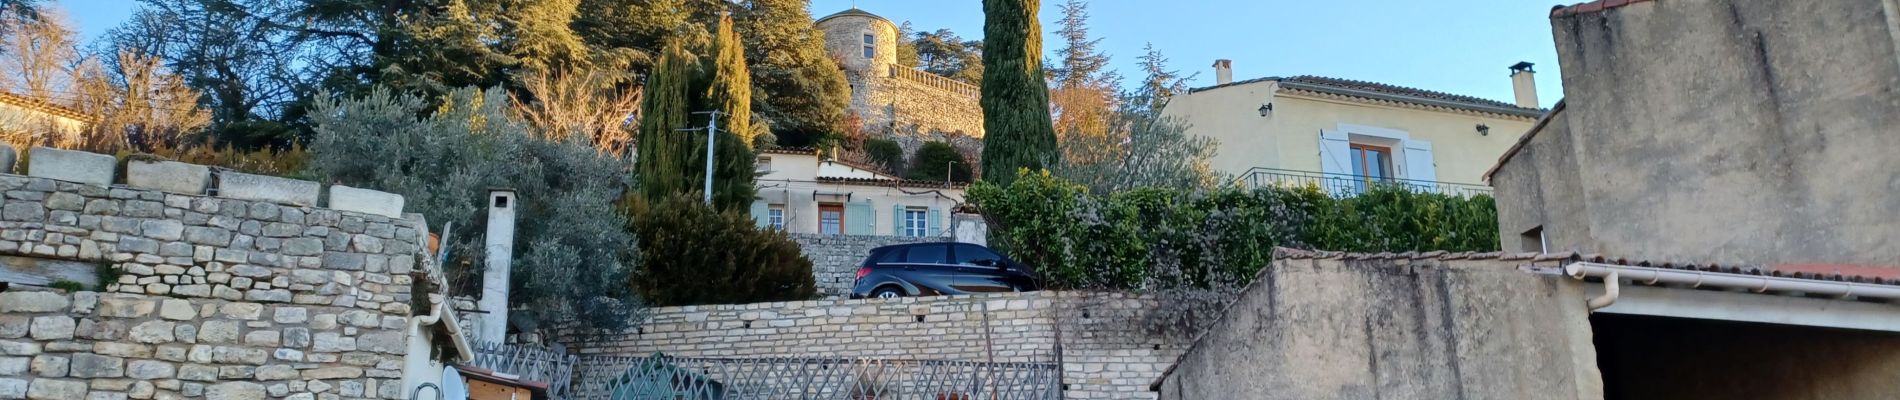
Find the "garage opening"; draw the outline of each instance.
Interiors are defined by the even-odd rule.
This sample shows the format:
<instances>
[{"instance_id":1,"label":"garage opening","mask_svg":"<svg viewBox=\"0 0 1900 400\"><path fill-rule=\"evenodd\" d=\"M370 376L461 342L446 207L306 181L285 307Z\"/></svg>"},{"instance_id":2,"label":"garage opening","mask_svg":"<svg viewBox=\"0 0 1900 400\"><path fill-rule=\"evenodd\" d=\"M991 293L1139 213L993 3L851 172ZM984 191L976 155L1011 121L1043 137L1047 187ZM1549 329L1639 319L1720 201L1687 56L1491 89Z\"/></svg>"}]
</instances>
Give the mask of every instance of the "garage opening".
<instances>
[{"instance_id":1,"label":"garage opening","mask_svg":"<svg viewBox=\"0 0 1900 400\"><path fill-rule=\"evenodd\" d=\"M1590 317L1606 400L1683 399L1900 399L1900 334L1888 332L1684 318L1596 313Z\"/></svg>"}]
</instances>

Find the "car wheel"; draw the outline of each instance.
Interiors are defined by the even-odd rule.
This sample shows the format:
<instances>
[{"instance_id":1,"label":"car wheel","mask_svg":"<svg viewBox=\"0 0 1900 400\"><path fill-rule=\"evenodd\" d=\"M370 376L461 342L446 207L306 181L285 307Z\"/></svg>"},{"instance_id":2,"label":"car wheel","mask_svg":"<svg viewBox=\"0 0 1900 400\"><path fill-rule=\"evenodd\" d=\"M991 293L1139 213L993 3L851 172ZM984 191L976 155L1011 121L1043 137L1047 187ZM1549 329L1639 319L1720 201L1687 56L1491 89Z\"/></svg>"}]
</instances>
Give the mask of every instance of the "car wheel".
<instances>
[{"instance_id":1,"label":"car wheel","mask_svg":"<svg viewBox=\"0 0 1900 400\"><path fill-rule=\"evenodd\" d=\"M871 298L888 299L903 297L904 293L900 289L889 287L884 287L876 290L872 293Z\"/></svg>"}]
</instances>

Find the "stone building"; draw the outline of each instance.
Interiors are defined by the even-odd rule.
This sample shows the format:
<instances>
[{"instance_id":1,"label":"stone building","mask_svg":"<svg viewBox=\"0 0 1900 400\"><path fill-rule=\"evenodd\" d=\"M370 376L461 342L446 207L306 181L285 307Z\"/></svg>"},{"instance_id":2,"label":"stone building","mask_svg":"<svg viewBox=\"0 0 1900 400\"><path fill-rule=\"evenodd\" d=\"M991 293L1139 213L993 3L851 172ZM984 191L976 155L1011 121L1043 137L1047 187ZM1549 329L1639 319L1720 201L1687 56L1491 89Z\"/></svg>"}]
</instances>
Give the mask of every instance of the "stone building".
<instances>
[{"instance_id":1,"label":"stone building","mask_svg":"<svg viewBox=\"0 0 1900 400\"><path fill-rule=\"evenodd\" d=\"M964 151L967 157L980 153L980 139L983 134L983 116L978 102L980 87L897 64L898 29L890 20L859 9L854 8L820 18L815 23L823 33L828 51L840 64L851 87L850 113L859 119L859 128L870 138L888 137L898 141L909 154L925 141L947 141Z\"/></svg>"},{"instance_id":2,"label":"stone building","mask_svg":"<svg viewBox=\"0 0 1900 400\"><path fill-rule=\"evenodd\" d=\"M122 181L113 156L37 148L31 150L30 176L0 174L5 206L0 207L0 399L406 399L417 386L440 383L445 361L473 359L451 316L441 311L443 277L427 256L428 233L420 215L403 213L401 196L333 185L325 202L319 183L223 171L177 162L128 161ZM11 171L12 160L0 158L0 171Z\"/></svg>"},{"instance_id":3,"label":"stone building","mask_svg":"<svg viewBox=\"0 0 1900 400\"><path fill-rule=\"evenodd\" d=\"M1454 193L1481 193L1490 191L1481 185L1482 174L1540 114L1529 62L1512 66L1510 75L1519 96L1514 103L1379 83L1315 76L1272 77L1233 81L1231 60L1217 60L1214 65L1217 84L1173 96L1162 113L1187 125L1187 133L1218 140L1218 154L1209 161L1216 171L1234 175L1249 185L1315 184L1333 191L1357 191L1369 183L1397 183Z\"/></svg>"}]
</instances>

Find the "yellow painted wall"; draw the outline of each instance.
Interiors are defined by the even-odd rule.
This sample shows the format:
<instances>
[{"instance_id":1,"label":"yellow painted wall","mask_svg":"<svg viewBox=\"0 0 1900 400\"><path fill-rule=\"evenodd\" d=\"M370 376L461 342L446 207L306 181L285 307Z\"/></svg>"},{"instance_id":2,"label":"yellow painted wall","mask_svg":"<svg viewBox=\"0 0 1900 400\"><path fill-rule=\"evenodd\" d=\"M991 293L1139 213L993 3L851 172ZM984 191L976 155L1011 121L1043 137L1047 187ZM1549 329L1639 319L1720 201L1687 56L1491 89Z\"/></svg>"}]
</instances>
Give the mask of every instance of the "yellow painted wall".
<instances>
[{"instance_id":1,"label":"yellow painted wall","mask_svg":"<svg viewBox=\"0 0 1900 400\"><path fill-rule=\"evenodd\" d=\"M1209 90L1178 96L1171 100L1163 113L1189 124L1189 134L1211 137L1220 142L1218 153L1210 163L1216 170L1228 174L1239 174L1256 167L1320 172L1319 135L1322 129L1339 129L1342 124L1405 131L1411 139L1431 141L1437 181L1457 183L1483 184L1482 176L1517 139L1534 124L1534 119L1451 111L1441 111L1375 104L1345 99L1333 99L1296 92L1278 91L1278 82L1264 81ZM1269 101L1276 107L1267 117L1261 117L1258 108ZM1479 124L1489 125L1490 135L1480 135L1475 128Z\"/></svg>"}]
</instances>

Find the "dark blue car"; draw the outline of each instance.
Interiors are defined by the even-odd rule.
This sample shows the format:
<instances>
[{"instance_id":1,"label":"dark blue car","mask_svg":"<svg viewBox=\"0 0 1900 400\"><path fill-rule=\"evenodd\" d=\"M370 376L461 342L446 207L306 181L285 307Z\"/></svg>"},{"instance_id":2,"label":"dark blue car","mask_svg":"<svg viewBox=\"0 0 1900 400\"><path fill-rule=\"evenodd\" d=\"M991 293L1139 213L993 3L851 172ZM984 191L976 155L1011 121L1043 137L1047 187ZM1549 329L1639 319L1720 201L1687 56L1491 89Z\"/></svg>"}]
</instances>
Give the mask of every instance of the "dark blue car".
<instances>
[{"instance_id":1,"label":"dark blue car","mask_svg":"<svg viewBox=\"0 0 1900 400\"><path fill-rule=\"evenodd\" d=\"M856 273L857 279L850 298L893 298L897 297L1031 291L1039 288L1029 268L983 246L965 243L934 242L884 246L872 249Z\"/></svg>"}]
</instances>

